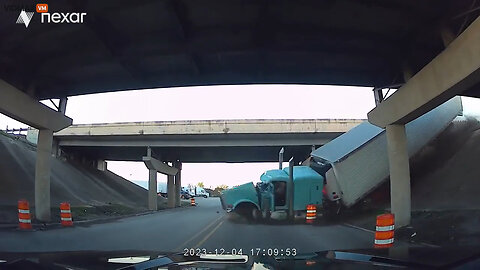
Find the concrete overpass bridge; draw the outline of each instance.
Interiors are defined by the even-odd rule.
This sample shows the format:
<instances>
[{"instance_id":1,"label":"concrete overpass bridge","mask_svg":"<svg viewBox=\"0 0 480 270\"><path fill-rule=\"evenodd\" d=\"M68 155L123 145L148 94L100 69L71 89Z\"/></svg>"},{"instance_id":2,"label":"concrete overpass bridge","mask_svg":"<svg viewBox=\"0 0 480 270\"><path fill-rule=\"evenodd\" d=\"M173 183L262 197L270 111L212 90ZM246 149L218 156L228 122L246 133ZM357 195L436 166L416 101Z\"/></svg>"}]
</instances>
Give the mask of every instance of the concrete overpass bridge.
<instances>
[{"instance_id":1,"label":"concrete overpass bridge","mask_svg":"<svg viewBox=\"0 0 480 270\"><path fill-rule=\"evenodd\" d=\"M298 160L307 158L313 146L320 146L340 135L366 120L346 119L304 119L298 120L282 119L280 120L225 120L145 122L73 125L54 134L54 140L65 154L75 157L81 157L91 160L109 160L140 161L146 152L146 148L150 147L157 157L164 162L173 162L178 160L184 162L258 162L277 161L279 148L285 147L285 155L289 157L293 156Z\"/></svg>"},{"instance_id":2,"label":"concrete overpass bridge","mask_svg":"<svg viewBox=\"0 0 480 270\"><path fill-rule=\"evenodd\" d=\"M298 120L282 119L279 120L219 120L144 122L100 124L73 125L55 133L53 137L56 154L79 160L97 167L100 170L106 170L106 160L143 161L149 170L149 193L148 202L150 210L156 210L157 204L157 172L167 174L168 207L180 206L181 174L182 162L248 162L277 161L280 148L285 147L285 155L300 161L307 158L313 147L322 145L366 120L346 119L302 119ZM30 133L27 137L36 137Z\"/></svg>"},{"instance_id":3,"label":"concrete overpass bridge","mask_svg":"<svg viewBox=\"0 0 480 270\"><path fill-rule=\"evenodd\" d=\"M0 112L40 130L38 140L35 186L35 215L40 221L50 220L50 167L49 160L52 149L53 132L57 132L70 125L72 120L64 115L68 96L121 90L179 86L269 83L322 84L365 86L372 87L377 106L368 115L368 121L387 130L391 188L391 208L399 228L410 223L410 174L406 149L405 124L409 122L456 95L480 96L480 15L479 3L470 1L426 1L404 0L366 1L339 0L335 1L231 1L225 3L214 0L199 1L132 1L122 0L117 1L83 1L79 3L68 1L49 1L50 7L57 12L84 12L88 14L82 24L59 24L54 26L40 23L39 16L34 16L28 28L15 23L20 13L4 9L0 20L2 39L0 46ZM37 102L46 98L59 98L61 101L56 112ZM399 89L386 99L383 89Z\"/></svg>"}]
</instances>

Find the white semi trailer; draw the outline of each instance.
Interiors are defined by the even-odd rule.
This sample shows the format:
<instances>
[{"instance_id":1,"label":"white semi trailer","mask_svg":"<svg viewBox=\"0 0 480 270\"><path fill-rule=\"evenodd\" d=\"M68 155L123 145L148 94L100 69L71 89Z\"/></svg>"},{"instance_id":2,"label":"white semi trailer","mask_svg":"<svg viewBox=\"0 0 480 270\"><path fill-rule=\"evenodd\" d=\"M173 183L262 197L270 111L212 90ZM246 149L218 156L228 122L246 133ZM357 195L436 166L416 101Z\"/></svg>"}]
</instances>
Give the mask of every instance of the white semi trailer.
<instances>
[{"instance_id":1,"label":"white semi trailer","mask_svg":"<svg viewBox=\"0 0 480 270\"><path fill-rule=\"evenodd\" d=\"M327 200L341 202L342 206L350 207L360 200L377 187L389 177L389 168L386 135L385 130L369 123L364 122L351 130L312 152L311 157L312 167L322 168L325 173ZM462 113L461 97L455 97L420 117L406 124L407 147L409 157L415 155L418 151L447 127L455 117Z\"/></svg>"}]
</instances>

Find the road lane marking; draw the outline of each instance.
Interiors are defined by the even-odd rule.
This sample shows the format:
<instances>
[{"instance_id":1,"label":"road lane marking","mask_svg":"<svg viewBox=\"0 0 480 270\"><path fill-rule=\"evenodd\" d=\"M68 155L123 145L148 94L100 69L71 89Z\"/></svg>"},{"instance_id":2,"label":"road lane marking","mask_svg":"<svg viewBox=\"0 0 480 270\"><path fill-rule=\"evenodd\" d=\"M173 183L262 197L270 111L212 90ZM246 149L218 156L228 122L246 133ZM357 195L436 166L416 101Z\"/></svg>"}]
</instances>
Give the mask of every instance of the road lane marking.
<instances>
[{"instance_id":1,"label":"road lane marking","mask_svg":"<svg viewBox=\"0 0 480 270\"><path fill-rule=\"evenodd\" d=\"M343 223L343 225L349 227L353 228L367 232L371 233L375 233L375 231L371 230L361 227L348 223Z\"/></svg>"},{"instance_id":2,"label":"road lane marking","mask_svg":"<svg viewBox=\"0 0 480 270\"><path fill-rule=\"evenodd\" d=\"M204 233L210 228L218 221L224 216L220 216L202 229L203 230L198 231L195 235L188 239L184 242L178 246L173 250L181 250L181 249L186 247L189 248L188 243L193 241L194 239L198 237L202 234Z\"/></svg>"},{"instance_id":3,"label":"road lane marking","mask_svg":"<svg viewBox=\"0 0 480 270\"><path fill-rule=\"evenodd\" d=\"M201 241L194 246L196 248L197 248L209 239L209 237L211 237L215 231L217 231L220 226L226 221L224 220L222 220L214 229L210 231L210 233L205 236Z\"/></svg>"}]
</instances>

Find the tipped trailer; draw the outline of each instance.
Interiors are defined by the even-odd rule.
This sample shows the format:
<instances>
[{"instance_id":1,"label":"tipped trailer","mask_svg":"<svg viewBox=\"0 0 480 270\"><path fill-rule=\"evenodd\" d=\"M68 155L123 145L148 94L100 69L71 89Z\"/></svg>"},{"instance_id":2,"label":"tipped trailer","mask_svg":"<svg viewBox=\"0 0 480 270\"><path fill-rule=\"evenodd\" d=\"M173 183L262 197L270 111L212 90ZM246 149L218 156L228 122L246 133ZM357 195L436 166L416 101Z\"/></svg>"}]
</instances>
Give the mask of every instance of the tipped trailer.
<instances>
[{"instance_id":1,"label":"tipped trailer","mask_svg":"<svg viewBox=\"0 0 480 270\"><path fill-rule=\"evenodd\" d=\"M228 212L235 211L253 219L283 218L296 215L305 216L307 204L317 204L317 213L338 213L342 207L350 208L382 184L389 176L389 170L386 135L385 130L369 123L364 122L312 152L309 161L309 166L294 166L292 171L292 161L289 168L281 169L282 158L280 158L280 168L268 171L261 175L260 180L256 185L252 182L226 190L221 195L222 206ZM462 106L460 97L455 97L416 119L406 124L406 130L408 154L410 158L446 128L454 118L462 113ZM279 156L284 156L282 151Z\"/></svg>"}]
</instances>

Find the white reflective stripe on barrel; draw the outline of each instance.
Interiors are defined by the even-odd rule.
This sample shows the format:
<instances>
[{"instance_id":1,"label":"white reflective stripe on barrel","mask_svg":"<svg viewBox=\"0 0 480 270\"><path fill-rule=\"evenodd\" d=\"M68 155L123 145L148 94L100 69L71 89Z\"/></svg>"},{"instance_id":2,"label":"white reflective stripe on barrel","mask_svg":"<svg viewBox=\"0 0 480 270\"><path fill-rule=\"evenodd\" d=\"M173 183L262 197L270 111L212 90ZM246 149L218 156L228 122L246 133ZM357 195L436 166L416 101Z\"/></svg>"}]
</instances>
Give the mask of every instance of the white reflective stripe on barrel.
<instances>
[{"instance_id":1,"label":"white reflective stripe on barrel","mask_svg":"<svg viewBox=\"0 0 480 270\"><path fill-rule=\"evenodd\" d=\"M394 230L394 225L389 225L391 226L376 226L376 231L382 232L386 231L390 231Z\"/></svg>"},{"instance_id":2,"label":"white reflective stripe on barrel","mask_svg":"<svg viewBox=\"0 0 480 270\"><path fill-rule=\"evenodd\" d=\"M27 219L19 219L19 222L24 223L31 223L31 220Z\"/></svg>"},{"instance_id":3,"label":"white reflective stripe on barrel","mask_svg":"<svg viewBox=\"0 0 480 270\"><path fill-rule=\"evenodd\" d=\"M72 218L61 218L62 221L72 221Z\"/></svg>"},{"instance_id":4,"label":"white reflective stripe on barrel","mask_svg":"<svg viewBox=\"0 0 480 270\"><path fill-rule=\"evenodd\" d=\"M63 213L71 213L71 211L69 210L60 210L62 214Z\"/></svg>"},{"instance_id":5,"label":"white reflective stripe on barrel","mask_svg":"<svg viewBox=\"0 0 480 270\"><path fill-rule=\"evenodd\" d=\"M381 245L384 244L390 244L394 242L394 239L393 238L389 238L391 239L381 240L375 239L374 243L377 244Z\"/></svg>"},{"instance_id":6,"label":"white reflective stripe on barrel","mask_svg":"<svg viewBox=\"0 0 480 270\"><path fill-rule=\"evenodd\" d=\"M316 210L307 210L307 213L316 213Z\"/></svg>"},{"instance_id":7,"label":"white reflective stripe on barrel","mask_svg":"<svg viewBox=\"0 0 480 270\"><path fill-rule=\"evenodd\" d=\"M29 210L18 209L19 213L28 214L30 213Z\"/></svg>"},{"instance_id":8,"label":"white reflective stripe on barrel","mask_svg":"<svg viewBox=\"0 0 480 270\"><path fill-rule=\"evenodd\" d=\"M311 217L307 216L306 219L316 219L316 217Z\"/></svg>"}]
</instances>

